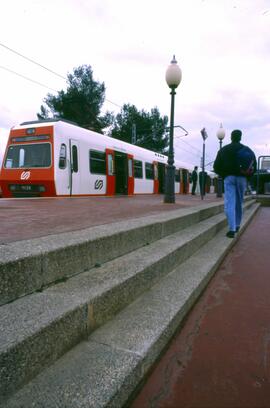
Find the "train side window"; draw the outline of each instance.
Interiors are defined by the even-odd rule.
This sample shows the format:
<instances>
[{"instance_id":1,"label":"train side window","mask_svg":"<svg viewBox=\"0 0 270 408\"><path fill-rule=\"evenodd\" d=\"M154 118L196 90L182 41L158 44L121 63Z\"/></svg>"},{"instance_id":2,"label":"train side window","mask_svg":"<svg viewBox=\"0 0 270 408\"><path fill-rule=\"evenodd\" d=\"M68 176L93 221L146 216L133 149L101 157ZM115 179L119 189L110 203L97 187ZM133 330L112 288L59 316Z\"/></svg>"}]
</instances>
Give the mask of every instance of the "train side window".
<instances>
[{"instance_id":1,"label":"train side window","mask_svg":"<svg viewBox=\"0 0 270 408\"><path fill-rule=\"evenodd\" d=\"M158 180L158 166L156 162L153 167L154 169L154 179L157 180Z\"/></svg>"},{"instance_id":2,"label":"train side window","mask_svg":"<svg viewBox=\"0 0 270 408\"><path fill-rule=\"evenodd\" d=\"M20 148L19 153L19 167L23 167L25 162L25 150L22 148Z\"/></svg>"},{"instance_id":3,"label":"train side window","mask_svg":"<svg viewBox=\"0 0 270 408\"><path fill-rule=\"evenodd\" d=\"M151 163L147 163L146 161L145 165L145 169L146 179L154 179L154 173L153 164Z\"/></svg>"},{"instance_id":4,"label":"train side window","mask_svg":"<svg viewBox=\"0 0 270 408\"><path fill-rule=\"evenodd\" d=\"M78 154L77 147L76 145L72 145L72 169L74 173L78 172Z\"/></svg>"},{"instance_id":5,"label":"train side window","mask_svg":"<svg viewBox=\"0 0 270 408\"><path fill-rule=\"evenodd\" d=\"M104 152L94 150L90 150L89 153L89 164L90 172L93 174L106 174L106 153ZM113 162L111 159L111 165L112 163L111 169L113 172ZM110 158L109 160L109 171L110 169Z\"/></svg>"},{"instance_id":6,"label":"train side window","mask_svg":"<svg viewBox=\"0 0 270 408\"><path fill-rule=\"evenodd\" d=\"M143 178L143 170L142 161L134 160L134 177L137 178Z\"/></svg>"},{"instance_id":7,"label":"train side window","mask_svg":"<svg viewBox=\"0 0 270 408\"><path fill-rule=\"evenodd\" d=\"M133 177L133 160L134 159L130 158L128 160L128 177Z\"/></svg>"},{"instance_id":8,"label":"train side window","mask_svg":"<svg viewBox=\"0 0 270 408\"><path fill-rule=\"evenodd\" d=\"M108 175L113 175L115 174L114 167L114 158L113 154L108 154Z\"/></svg>"},{"instance_id":9,"label":"train side window","mask_svg":"<svg viewBox=\"0 0 270 408\"><path fill-rule=\"evenodd\" d=\"M175 180L176 182L180 182L180 170L179 169L175 169Z\"/></svg>"},{"instance_id":10,"label":"train side window","mask_svg":"<svg viewBox=\"0 0 270 408\"><path fill-rule=\"evenodd\" d=\"M65 144L63 143L62 143L60 148L59 163L59 168L61 169L65 169L67 164L67 149Z\"/></svg>"}]
</instances>

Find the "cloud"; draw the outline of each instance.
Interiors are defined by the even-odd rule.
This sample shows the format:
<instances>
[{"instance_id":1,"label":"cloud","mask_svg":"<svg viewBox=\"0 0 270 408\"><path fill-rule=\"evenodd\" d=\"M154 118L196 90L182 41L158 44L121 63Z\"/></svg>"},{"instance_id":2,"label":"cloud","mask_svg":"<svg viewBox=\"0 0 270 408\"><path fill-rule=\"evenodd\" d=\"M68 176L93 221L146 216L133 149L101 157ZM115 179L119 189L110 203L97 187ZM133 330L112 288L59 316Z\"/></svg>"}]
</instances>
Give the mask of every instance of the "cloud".
<instances>
[{"instance_id":1,"label":"cloud","mask_svg":"<svg viewBox=\"0 0 270 408\"><path fill-rule=\"evenodd\" d=\"M230 143L230 134L233 129L241 129L243 133L242 141L254 149L255 153L259 155L270 153L270 132L269 105L264 98L251 92L237 91L233 89L228 89L215 96L217 97L209 100L195 102L191 105L185 105L181 103L181 109L176 109L175 124L182 124L189 132L189 136L180 140L175 142L178 147L185 141L189 143L201 151L200 155L193 149L187 146L181 146L188 150L187 154L192 163L202 156L202 139L200 131L205 126L209 136L206 142L206 151L209 161L214 159L219 148L219 142L216 136L220 123L222 123L226 133L224 144Z\"/></svg>"}]
</instances>

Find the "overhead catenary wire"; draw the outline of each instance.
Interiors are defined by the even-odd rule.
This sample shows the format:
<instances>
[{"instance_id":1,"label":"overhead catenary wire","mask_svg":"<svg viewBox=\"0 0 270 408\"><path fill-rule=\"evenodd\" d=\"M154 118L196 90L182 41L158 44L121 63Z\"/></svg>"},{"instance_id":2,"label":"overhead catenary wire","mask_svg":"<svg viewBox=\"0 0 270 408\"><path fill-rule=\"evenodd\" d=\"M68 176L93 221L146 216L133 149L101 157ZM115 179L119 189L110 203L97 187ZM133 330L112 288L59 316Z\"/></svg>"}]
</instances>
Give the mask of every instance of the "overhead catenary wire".
<instances>
[{"instance_id":1,"label":"overhead catenary wire","mask_svg":"<svg viewBox=\"0 0 270 408\"><path fill-rule=\"evenodd\" d=\"M185 152L186 153L187 153L196 157L197 157L201 156L197 153L195 153L191 151L177 145L174 147L178 149L176 150L181 150Z\"/></svg>"},{"instance_id":2,"label":"overhead catenary wire","mask_svg":"<svg viewBox=\"0 0 270 408\"><path fill-rule=\"evenodd\" d=\"M13 49L2 43L0 43L0 46L28 61L51 73L64 80L66 80L66 78L62 75L53 70L34 60ZM32 79L11 69L4 66L0 65L0 68L7 71L8 72L18 76L26 80L43 87L48 89L54 92L58 93L59 91L44 84L38 81ZM123 108L120 105L110 100L105 98L105 101L119 108ZM187 142L181 139L181 140L192 148L199 152L201 151L197 148L196 148ZM187 153L192 154L197 156L199 153L196 154L192 152L182 149ZM181 128L185 131L187 132L182 126L178 126ZM177 137L180 139L181 135Z\"/></svg>"},{"instance_id":3,"label":"overhead catenary wire","mask_svg":"<svg viewBox=\"0 0 270 408\"><path fill-rule=\"evenodd\" d=\"M11 48L7 46L2 43L0 43L0 46L21 57L38 66L46 70L63 79L66 80L66 78L62 75L61 75L47 67L41 64L26 56Z\"/></svg>"},{"instance_id":4,"label":"overhead catenary wire","mask_svg":"<svg viewBox=\"0 0 270 408\"><path fill-rule=\"evenodd\" d=\"M196 151L198 152L196 153L190 152L190 154L193 154L197 156L197 155L201 155L202 153L201 149L198 148L191 144L182 138L185 136L181 135L176 135L175 137L175 141L180 141L184 143L188 146L195 150ZM183 148L179 146L179 144L175 145L179 148ZM207 155L206 156L209 160L209 156ZM188 152L187 150L184 151Z\"/></svg>"},{"instance_id":5,"label":"overhead catenary wire","mask_svg":"<svg viewBox=\"0 0 270 408\"><path fill-rule=\"evenodd\" d=\"M182 145L181 147L178 143L176 144L175 142L175 147L179 150L183 150L184 152L194 156L197 157L201 157L202 153L198 148L196 148L190 144L186 142L187 145L191 147L197 151L196 153L193 151L185 149ZM210 156L206 155L206 158L209 159L209 157ZM175 140L177 140L177 141L181 139L179 138Z\"/></svg>"},{"instance_id":6,"label":"overhead catenary wire","mask_svg":"<svg viewBox=\"0 0 270 408\"><path fill-rule=\"evenodd\" d=\"M185 140L183 140L181 136L177 136L179 137L176 136L177 142L179 140L195 150L200 153L201 153L201 150L198 148L189 143Z\"/></svg>"},{"instance_id":7,"label":"overhead catenary wire","mask_svg":"<svg viewBox=\"0 0 270 408\"><path fill-rule=\"evenodd\" d=\"M9 72L22 78L40 86L44 87L57 93L58 91L38 81L36 81L21 74L6 67L0 65L0 68ZM200 154L200 150L187 142L181 139L182 143L183 142L192 148L196 150L197 150L198 153L195 153L189 150L183 148L178 145L177 147L181 149L185 152L192 155L197 156ZM152 135L148 135L150 136L146 136L146 139L152 139ZM120 106L116 104L111 101L107 100L109 102L121 108ZM178 140L180 140L181 136L176 136L174 137Z\"/></svg>"},{"instance_id":8,"label":"overhead catenary wire","mask_svg":"<svg viewBox=\"0 0 270 408\"><path fill-rule=\"evenodd\" d=\"M175 135L174 137L175 143L175 147L179 150L180 149L187 153L196 157L201 157L201 155L202 153L200 149L196 147L182 139L182 138L186 136L187 135ZM196 150L196 153L193 151L186 149L175 142L180 141L178 140L180 140L193 149ZM143 134L143 140L149 140L153 139L152 133L148 135ZM138 138L137 142L139 143L140 141L139 135ZM142 132L142 130L141 128L138 132L138 133ZM207 155L206 156L209 160L209 156ZM147 130L148 132L148 129L144 129Z\"/></svg>"},{"instance_id":9,"label":"overhead catenary wire","mask_svg":"<svg viewBox=\"0 0 270 408\"><path fill-rule=\"evenodd\" d=\"M42 84L42 83L27 77L21 74L6 67L0 65L0 68L7 71L24 79L39 85L40 86L44 87L51 90L55 92L59 92L58 91L46 85Z\"/></svg>"},{"instance_id":10,"label":"overhead catenary wire","mask_svg":"<svg viewBox=\"0 0 270 408\"><path fill-rule=\"evenodd\" d=\"M32 59L13 49L9 47L2 43L0 43L0 46L17 55L38 66L43 69L44 69L66 81L66 77L47 67ZM14 74L20 76L25 79L30 81L47 88L54 91L55 92L59 92L50 87L40 83L41 82L36 81L24 76L25 75L20 74L15 71L11 70L8 68L1 66L1 68ZM121 108L121 106L110 100L105 98L105 101L118 107Z\"/></svg>"}]
</instances>

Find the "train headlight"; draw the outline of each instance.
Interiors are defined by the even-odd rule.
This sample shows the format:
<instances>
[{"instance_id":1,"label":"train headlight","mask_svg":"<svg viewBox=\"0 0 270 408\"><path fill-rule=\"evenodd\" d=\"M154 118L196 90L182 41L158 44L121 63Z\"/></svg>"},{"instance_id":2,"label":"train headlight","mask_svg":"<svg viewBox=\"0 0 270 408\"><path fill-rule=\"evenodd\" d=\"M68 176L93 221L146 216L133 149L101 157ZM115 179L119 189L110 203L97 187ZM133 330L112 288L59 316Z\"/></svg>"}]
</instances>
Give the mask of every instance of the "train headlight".
<instances>
[{"instance_id":1,"label":"train headlight","mask_svg":"<svg viewBox=\"0 0 270 408\"><path fill-rule=\"evenodd\" d=\"M26 128L26 133L27 135L31 135L35 134L36 130L35 128L28 128L27 130Z\"/></svg>"}]
</instances>

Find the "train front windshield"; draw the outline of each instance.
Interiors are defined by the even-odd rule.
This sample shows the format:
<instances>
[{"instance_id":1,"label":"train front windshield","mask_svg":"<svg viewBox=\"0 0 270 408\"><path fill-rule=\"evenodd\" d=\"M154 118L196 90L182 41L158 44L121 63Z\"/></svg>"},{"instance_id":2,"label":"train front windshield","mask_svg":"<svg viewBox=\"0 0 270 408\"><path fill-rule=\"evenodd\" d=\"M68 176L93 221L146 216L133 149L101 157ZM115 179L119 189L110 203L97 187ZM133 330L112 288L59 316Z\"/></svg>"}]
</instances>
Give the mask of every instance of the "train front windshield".
<instances>
[{"instance_id":1,"label":"train front windshield","mask_svg":"<svg viewBox=\"0 0 270 408\"><path fill-rule=\"evenodd\" d=\"M13 145L9 146L5 162L4 167L8 169L25 168L42 168L51 166L51 147L50 143L34 143L36 144L31 144Z\"/></svg>"}]
</instances>

